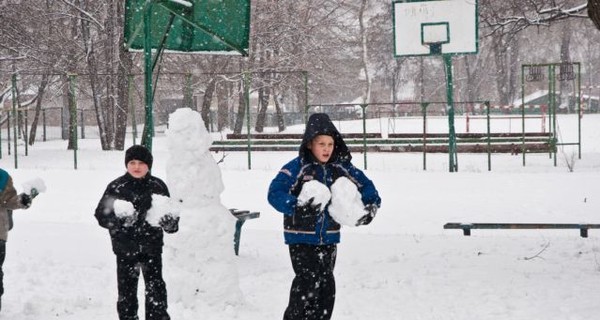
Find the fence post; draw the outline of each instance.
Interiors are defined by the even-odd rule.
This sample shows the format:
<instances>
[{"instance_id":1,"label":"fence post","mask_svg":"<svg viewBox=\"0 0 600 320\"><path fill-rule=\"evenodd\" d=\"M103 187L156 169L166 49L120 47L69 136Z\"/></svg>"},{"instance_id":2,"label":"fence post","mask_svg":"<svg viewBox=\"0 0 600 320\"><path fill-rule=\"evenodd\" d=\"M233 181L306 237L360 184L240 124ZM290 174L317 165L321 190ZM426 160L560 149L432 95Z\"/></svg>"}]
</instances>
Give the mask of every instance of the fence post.
<instances>
[{"instance_id":1,"label":"fence post","mask_svg":"<svg viewBox=\"0 0 600 320\"><path fill-rule=\"evenodd\" d=\"M490 124L490 103L489 101L485 101L484 103L486 107L486 114L487 134L487 147L488 167L488 171L491 171L491 138L490 133L491 129Z\"/></svg>"},{"instance_id":2,"label":"fence post","mask_svg":"<svg viewBox=\"0 0 600 320\"><path fill-rule=\"evenodd\" d=\"M364 153L363 151L364 165L364 169L367 170L367 151L366 132L366 109L368 106L368 104L361 104L360 106L362 110L362 114L363 134L363 147Z\"/></svg>"},{"instance_id":3,"label":"fence post","mask_svg":"<svg viewBox=\"0 0 600 320\"><path fill-rule=\"evenodd\" d=\"M17 85L17 77L16 73L12 73L12 91L13 123L14 121L13 130L14 153L14 165L16 170L18 167L17 142L17 126L18 122L17 117L17 98L18 100L16 87Z\"/></svg>"},{"instance_id":4,"label":"fence post","mask_svg":"<svg viewBox=\"0 0 600 320\"><path fill-rule=\"evenodd\" d=\"M424 102L421 105L423 121L423 170L426 171L426 156L427 152L426 151L427 131L427 124L426 126L427 120L427 111L428 103Z\"/></svg>"},{"instance_id":5,"label":"fence post","mask_svg":"<svg viewBox=\"0 0 600 320\"><path fill-rule=\"evenodd\" d=\"M245 72L244 77L244 82L245 86L244 93L244 98L246 106L247 128L247 143L248 167L249 171L252 167L251 162L251 126L250 121L251 123L250 110L250 89L251 81L249 72Z\"/></svg>"}]
</instances>

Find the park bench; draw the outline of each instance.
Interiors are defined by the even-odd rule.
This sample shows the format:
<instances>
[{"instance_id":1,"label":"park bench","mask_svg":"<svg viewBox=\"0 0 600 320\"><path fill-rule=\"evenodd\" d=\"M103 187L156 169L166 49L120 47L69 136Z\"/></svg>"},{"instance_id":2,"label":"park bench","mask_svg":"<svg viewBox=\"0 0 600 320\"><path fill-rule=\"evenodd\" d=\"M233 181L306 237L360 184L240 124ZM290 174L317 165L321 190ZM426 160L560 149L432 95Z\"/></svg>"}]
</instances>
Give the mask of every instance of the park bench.
<instances>
[{"instance_id":1,"label":"park bench","mask_svg":"<svg viewBox=\"0 0 600 320\"><path fill-rule=\"evenodd\" d=\"M526 133L469 133L462 133L456 134L456 151L460 153L505 153L518 154L523 152L530 153L549 153L554 151L556 147L551 133L543 132L528 132ZM347 133L342 135L351 152L411 152L448 153L448 133L390 133L387 138L382 138L380 133ZM212 151L247 151L250 144L250 151L297 151L302 141L302 134L282 133L256 133L250 135L250 142L247 134L227 134L225 140L214 141L210 149Z\"/></svg>"},{"instance_id":2,"label":"park bench","mask_svg":"<svg viewBox=\"0 0 600 320\"><path fill-rule=\"evenodd\" d=\"M580 229L580 237L587 238L589 229L600 229L600 224L580 224L558 223L457 223L453 222L444 224L444 229L462 229L464 236L471 236L471 229Z\"/></svg>"},{"instance_id":3,"label":"park bench","mask_svg":"<svg viewBox=\"0 0 600 320\"><path fill-rule=\"evenodd\" d=\"M229 209L231 213L237 220L235 225L234 242L234 251L236 255L239 255L239 250L241 234L242 227L245 221L252 219L259 218L260 216L260 212L252 212L247 210Z\"/></svg>"},{"instance_id":4,"label":"park bench","mask_svg":"<svg viewBox=\"0 0 600 320\"><path fill-rule=\"evenodd\" d=\"M456 151L460 153L505 153L518 154L523 152L523 150L527 153L549 153L554 151L555 147L552 141L552 134L548 132L528 132L524 133L456 133ZM396 146L395 148L402 149L396 151L411 152L448 153L448 134L444 133L392 133L388 135L388 140L393 141Z\"/></svg>"},{"instance_id":5,"label":"park bench","mask_svg":"<svg viewBox=\"0 0 600 320\"><path fill-rule=\"evenodd\" d=\"M303 137L303 133L256 133L250 135L250 151L298 151L300 145ZM210 151L220 152L221 151L248 151L248 134L227 134L225 140L213 141ZM368 146L382 139L381 133L347 133L342 135L351 152L359 152L364 150L363 147L366 139ZM374 148L372 151L376 151Z\"/></svg>"}]
</instances>

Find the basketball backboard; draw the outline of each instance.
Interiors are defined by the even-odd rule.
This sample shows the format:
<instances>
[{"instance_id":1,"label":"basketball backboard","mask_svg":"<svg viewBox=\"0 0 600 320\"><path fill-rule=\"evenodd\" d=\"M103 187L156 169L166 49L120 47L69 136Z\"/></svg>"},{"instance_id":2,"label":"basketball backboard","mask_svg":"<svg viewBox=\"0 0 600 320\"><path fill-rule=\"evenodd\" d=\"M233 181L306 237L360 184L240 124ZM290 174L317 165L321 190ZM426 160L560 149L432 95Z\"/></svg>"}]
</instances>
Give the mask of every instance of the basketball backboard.
<instances>
[{"instance_id":1,"label":"basketball backboard","mask_svg":"<svg viewBox=\"0 0 600 320\"><path fill-rule=\"evenodd\" d=\"M151 25L151 48L163 47L166 51L185 52L227 53L247 55L249 39L250 21L250 0L126 0L125 25L124 36L128 50L142 50L144 46L144 8L150 3L152 4Z\"/></svg>"},{"instance_id":2,"label":"basketball backboard","mask_svg":"<svg viewBox=\"0 0 600 320\"><path fill-rule=\"evenodd\" d=\"M439 54L465 54L478 52L478 13L477 0L394 0L393 5L394 33L394 53L395 57L404 56L419 56Z\"/></svg>"}]
</instances>

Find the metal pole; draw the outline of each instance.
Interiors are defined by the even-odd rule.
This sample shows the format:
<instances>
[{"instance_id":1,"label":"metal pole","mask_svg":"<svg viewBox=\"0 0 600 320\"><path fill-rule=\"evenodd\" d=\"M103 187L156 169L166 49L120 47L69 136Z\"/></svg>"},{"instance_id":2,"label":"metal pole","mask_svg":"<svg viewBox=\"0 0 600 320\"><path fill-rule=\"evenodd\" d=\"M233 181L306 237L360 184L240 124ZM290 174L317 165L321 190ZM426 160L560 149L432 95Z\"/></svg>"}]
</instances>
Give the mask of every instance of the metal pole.
<instances>
[{"instance_id":1,"label":"metal pole","mask_svg":"<svg viewBox=\"0 0 600 320\"><path fill-rule=\"evenodd\" d=\"M555 70L555 66L553 63L550 67L550 79L551 92L550 96L552 104L553 122L552 124L554 152L553 151L554 162L554 166L557 167L557 152L556 147L557 143L557 135L556 137L557 132L556 128L557 122L556 115L557 117L556 108L556 101L555 97L556 95L555 91L556 89Z\"/></svg>"},{"instance_id":2,"label":"metal pole","mask_svg":"<svg viewBox=\"0 0 600 320\"><path fill-rule=\"evenodd\" d=\"M14 165L16 170L18 168L17 143L17 122L18 124L17 115L17 99L18 99L16 91L17 80L17 76L14 72L12 78L12 90L13 122L13 126L14 158Z\"/></svg>"},{"instance_id":3,"label":"metal pole","mask_svg":"<svg viewBox=\"0 0 600 320\"><path fill-rule=\"evenodd\" d=\"M454 123L454 112L453 89L452 66L452 56L449 54L442 54L443 58L445 67L446 79L446 87L448 110L449 138L448 144L449 160L449 172L453 172L458 171L456 160L456 137Z\"/></svg>"},{"instance_id":4,"label":"metal pole","mask_svg":"<svg viewBox=\"0 0 600 320\"><path fill-rule=\"evenodd\" d=\"M525 65L522 65L521 68L521 102L522 100L521 106L522 110L523 132L525 131L524 126L525 126L524 122L524 118L525 90L525 81L524 83L525 77ZM522 149L522 166L526 166L525 148L523 144ZM524 136L523 138L523 143L524 141Z\"/></svg>"},{"instance_id":5,"label":"metal pole","mask_svg":"<svg viewBox=\"0 0 600 320\"><path fill-rule=\"evenodd\" d=\"M151 41L152 5L152 1L147 1L144 11L144 57L145 89L145 125L144 136L142 139L144 145L150 150L152 149L152 139L154 134L153 113L152 73L153 67Z\"/></svg>"},{"instance_id":6,"label":"metal pole","mask_svg":"<svg viewBox=\"0 0 600 320\"><path fill-rule=\"evenodd\" d=\"M581 159L581 120L583 113L582 114L581 103L581 64L577 62L577 69L578 67L577 76L577 99L578 121L578 158Z\"/></svg>"},{"instance_id":7,"label":"metal pole","mask_svg":"<svg viewBox=\"0 0 600 320\"><path fill-rule=\"evenodd\" d=\"M251 165L251 132L250 130L251 126L250 121L251 123L250 110L250 73L246 72L244 77L245 97L247 124L247 137L248 153L247 151L248 157L248 169L250 170L252 166Z\"/></svg>"},{"instance_id":8,"label":"metal pole","mask_svg":"<svg viewBox=\"0 0 600 320\"><path fill-rule=\"evenodd\" d=\"M491 102L487 101L484 103L486 107L486 112L487 132L487 149L488 167L488 171L491 171L491 133L490 112L490 103Z\"/></svg>"},{"instance_id":9,"label":"metal pole","mask_svg":"<svg viewBox=\"0 0 600 320\"><path fill-rule=\"evenodd\" d=\"M426 163L426 156L427 152L426 152L427 132L427 128L426 124L427 120L427 111L428 103L421 103L422 114L423 120L423 169L425 172L427 168Z\"/></svg>"},{"instance_id":10,"label":"metal pole","mask_svg":"<svg viewBox=\"0 0 600 320\"><path fill-rule=\"evenodd\" d=\"M363 166L366 171L367 169L367 150L366 131L366 109L368 105L369 104L361 104L362 114L363 135L363 150L364 150L363 154L364 164Z\"/></svg>"}]
</instances>

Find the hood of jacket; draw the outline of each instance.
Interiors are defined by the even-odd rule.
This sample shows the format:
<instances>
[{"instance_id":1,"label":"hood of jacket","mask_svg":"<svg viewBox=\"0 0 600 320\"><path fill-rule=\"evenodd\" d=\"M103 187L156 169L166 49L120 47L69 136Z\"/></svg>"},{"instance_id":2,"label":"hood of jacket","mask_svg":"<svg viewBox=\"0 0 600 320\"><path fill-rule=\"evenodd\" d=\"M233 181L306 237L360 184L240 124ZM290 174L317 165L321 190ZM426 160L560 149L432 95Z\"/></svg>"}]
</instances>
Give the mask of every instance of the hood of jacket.
<instances>
[{"instance_id":1,"label":"hood of jacket","mask_svg":"<svg viewBox=\"0 0 600 320\"><path fill-rule=\"evenodd\" d=\"M0 170L0 192L4 191L4 189L5 189L9 179L9 175L5 170L1 169Z\"/></svg>"},{"instance_id":2,"label":"hood of jacket","mask_svg":"<svg viewBox=\"0 0 600 320\"><path fill-rule=\"evenodd\" d=\"M299 152L299 156L303 159L309 161L314 161L314 158L311 152L307 145L318 135L328 135L334 138L334 149L329 162L342 161L351 161L351 156L349 150L340 133L334 125L327 114L323 113L315 113L310 116L307 122Z\"/></svg>"}]
</instances>

